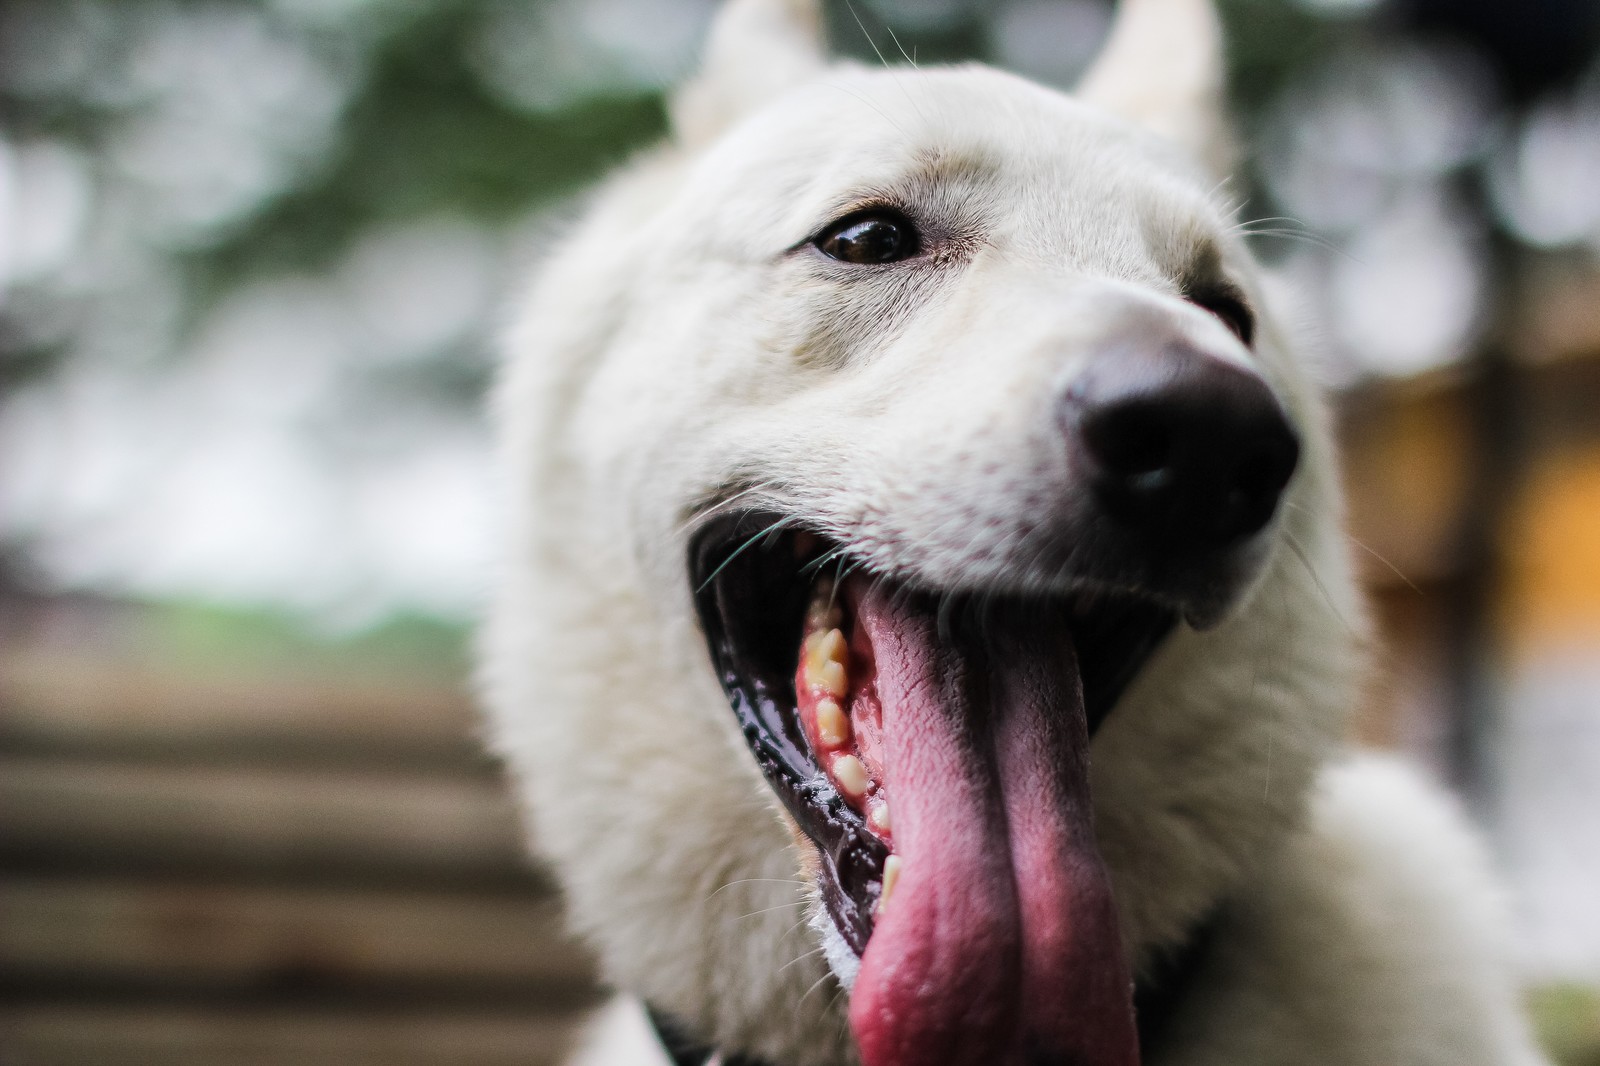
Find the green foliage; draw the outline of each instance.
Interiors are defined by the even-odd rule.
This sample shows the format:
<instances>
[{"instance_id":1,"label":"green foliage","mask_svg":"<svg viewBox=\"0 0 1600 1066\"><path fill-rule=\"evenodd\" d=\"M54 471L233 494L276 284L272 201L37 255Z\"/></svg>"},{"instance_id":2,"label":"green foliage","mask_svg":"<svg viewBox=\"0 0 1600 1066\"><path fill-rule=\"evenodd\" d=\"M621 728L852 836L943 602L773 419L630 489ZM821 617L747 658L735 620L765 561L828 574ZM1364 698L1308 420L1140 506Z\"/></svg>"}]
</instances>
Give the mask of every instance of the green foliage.
<instances>
[{"instance_id":1,"label":"green foliage","mask_svg":"<svg viewBox=\"0 0 1600 1066\"><path fill-rule=\"evenodd\" d=\"M1529 1000L1536 1027L1547 1050L1559 1066L1600 1066L1600 988L1572 983L1542 986L1530 994Z\"/></svg>"},{"instance_id":2,"label":"green foliage","mask_svg":"<svg viewBox=\"0 0 1600 1066\"><path fill-rule=\"evenodd\" d=\"M1218 9L1224 23L1228 49L1230 93L1234 105L1247 120L1268 104L1294 70L1304 68L1326 54L1333 43L1352 32L1352 27L1312 15L1304 7L1279 0L1219 0Z\"/></svg>"},{"instance_id":3,"label":"green foliage","mask_svg":"<svg viewBox=\"0 0 1600 1066\"><path fill-rule=\"evenodd\" d=\"M637 147L658 138L665 130L665 112L660 94L623 91L581 99L569 109L548 113L518 110L491 94L467 62L472 16L483 5L473 3L416 19L384 41L341 125L338 142L320 172L308 182L262 208L249 224L200 257L200 272L222 287L253 273L322 267L369 227L446 210L464 212L487 222L502 222L578 190Z\"/></svg>"},{"instance_id":4,"label":"green foliage","mask_svg":"<svg viewBox=\"0 0 1600 1066\"><path fill-rule=\"evenodd\" d=\"M420 677L457 679L468 675L469 627L414 614L395 614L368 628L348 633L310 623L289 611L264 611L195 602L174 601L149 605L135 614L134 631L127 638L143 659L187 675L246 676L288 669L300 676L324 672L340 676Z\"/></svg>"}]
</instances>

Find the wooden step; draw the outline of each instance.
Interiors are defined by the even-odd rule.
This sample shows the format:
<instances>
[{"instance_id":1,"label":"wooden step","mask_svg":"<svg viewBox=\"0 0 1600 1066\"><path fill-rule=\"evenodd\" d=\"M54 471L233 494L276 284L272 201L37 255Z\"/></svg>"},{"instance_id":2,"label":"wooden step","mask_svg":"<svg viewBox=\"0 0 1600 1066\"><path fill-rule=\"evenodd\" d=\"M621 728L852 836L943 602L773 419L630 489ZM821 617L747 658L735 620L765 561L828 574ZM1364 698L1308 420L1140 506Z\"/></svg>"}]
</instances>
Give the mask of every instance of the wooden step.
<instances>
[{"instance_id":1,"label":"wooden step","mask_svg":"<svg viewBox=\"0 0 1600 1066\"><path fill-rule=\"evenodd\" d=\"M508 786L497 776L302 768L254 768L126 763L98 759L0 755L0 856L13 868L40 863L93 870L146 871L159 868L335 877L364 874L429 879L527 881L532 875Z\"/></svg>"},{"instance_id":2,"label":"wooden step","mask_svg":"<svg viewBox=\"0 0 1600 1066\"><path fill-rule=\"evenodd\" d=\"M571 1042L575 1022L571 1015L511 1014L453 1010L352 1011L246 1007L213 1009L160 1006L104 1006L66 1003L0 1007L0 1042L5 1062L26 1066L482 1066L554 1066Z\"/></svg>"},{"instance_id":3,"label":"wooden step","mask_svg":"<svg viewBox=\"0 0 1600 1066\"><path fill-rule=\"evenodd\" d=\"M97 881L0 876L0 980L15 989L78 985L95 989L204 989L209 994L313 989L330 998L348 992L481 993L505 1000L582 1002L594 982L589 957L564 935L558 903L550 895L272 887L200 881L122 879Z\"/></svg>"},{"instance_id":4,"label":"wooden step","mask_svg":"<svg viewBox=\"0 0 1600 1066\"><path fill-rule=\"evenodd\" d=\"M384 766L421 764L437 769L491 765L479 738L481 722L465 690L439 680L399 682L348 678L193 676L56 648L34 649L0 647L0 750L49 754L95 754L163 760L203 757L232 762L246 759Z\"/></svg>"}]
</instances>

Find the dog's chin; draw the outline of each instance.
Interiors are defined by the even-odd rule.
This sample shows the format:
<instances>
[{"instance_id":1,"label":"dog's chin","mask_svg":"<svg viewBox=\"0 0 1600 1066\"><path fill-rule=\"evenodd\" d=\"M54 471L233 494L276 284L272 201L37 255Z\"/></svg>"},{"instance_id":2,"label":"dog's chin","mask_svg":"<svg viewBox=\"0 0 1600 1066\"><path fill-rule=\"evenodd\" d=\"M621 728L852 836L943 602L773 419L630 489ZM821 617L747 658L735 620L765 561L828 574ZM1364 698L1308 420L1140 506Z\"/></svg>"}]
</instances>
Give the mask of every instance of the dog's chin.
<instances>
[{"instance_id":1,"label":"dog's chin","mask_svg":"<svg viewBox=\"0 0 1600 1066\"><path fill-rule=\"evenodd\" d=\"M976 589L874 570L846 544L809 531L794 517L751 512L706 520L691 543L689 575L711 658L755 761L817 860L806 862L821 902L811 921L834 975L851 991L852 1027L861 1046L916 1046L932 1056L951 1031L944 1015L992 1019L964 1037L1046 1045L1066 1056L1123 1047L1131 1037L1127 978L1107 873L1094 838L1087 769L1089 739L1176 624L1216 622L1254 575L1254 567L1235 559L1231 576L1197 597L1161 586L1114 586L1092 571L1068 575L1047 592ZM1062 1033L1055 1019L1018 1016L1018 985L1029 986L1023 1002L1092 1000L1100 1013Z\"/></svg>"}]
</instances>

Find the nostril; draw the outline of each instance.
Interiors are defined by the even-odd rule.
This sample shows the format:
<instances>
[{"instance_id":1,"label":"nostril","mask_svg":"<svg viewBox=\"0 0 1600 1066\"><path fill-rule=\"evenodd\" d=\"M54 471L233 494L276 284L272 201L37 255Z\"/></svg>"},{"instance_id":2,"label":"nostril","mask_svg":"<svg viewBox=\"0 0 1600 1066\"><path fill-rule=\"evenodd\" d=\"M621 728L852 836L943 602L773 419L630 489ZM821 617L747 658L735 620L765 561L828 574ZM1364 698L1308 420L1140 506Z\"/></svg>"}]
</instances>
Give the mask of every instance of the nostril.
<instances>
[{"instance_id":1,"label":"nostril","mask_svg":"<svg viewBox=\"0 0 1600 1066\"><path fill-rule=\"evenodd\" d=\"M1224 494L1217 511L1217 532L1224 540L1252 535L1264 527L1275 513L1278 502L1298 462L1298 442L1285 427L1273 426L1263 432L1255 443L1242 450L1228 477Z\"/></svg>"},{"instance_id":2,"label":"nostril","mask_svg":"<svg viewBox=\"0 0 1600 1066\"><path fill-rule=\"evenodd\" d=\"M1059 396L1055 413L1073 461L1074 490L1084 490L1084 513L1105 518L1118 532L1140 537L1141 550L1191 554L1230 550L1269 525L1300 456L1298 438L1270 387L1257 373L1177 342L1161 346L1114 346L1097 353Z\"/></svg>"},{"instance_id":3,"label":"nostril","mask_svg":"<svg viewBox=\"0 0 1600 1066\"><path fill-rule=\"evenodd\" d=\"M1265 445L1259 445L1247 453L1236 466L1233 477L1232 491L1245 500L1257 500L1276 495L1288 480L1282 455L1282 449Z\"/></svg>"},{"instance_id":4,"label":"nostril","mask_svg":"<svg viewBox=\"0 0 1600 1066\"><path fill-rule=\"evenodd\" d=\"M1172 405L1159 397L1137 396L1090 407L1079 424L1079 438L1089 465L1090 482L1099 505L1115 519L1138 527L1159 521L1170 509L1179 491L1186 444L1180 417L1176 419Z\"/></svg>"},{"instance_id":5,"label":"nostril","mask_svg":"<svg viewBox=\"0 0 1600 1066\"><path fill-rule=\"evenodd\" d=\"M1172 428L1164 412L1153 406L1126 403L1097 413L1085 426L1085 439L1094 458L1106 473L1120 478L1149 480L1165 471L1173 462L1175 443Z\"/></svg>"}]
</instances>

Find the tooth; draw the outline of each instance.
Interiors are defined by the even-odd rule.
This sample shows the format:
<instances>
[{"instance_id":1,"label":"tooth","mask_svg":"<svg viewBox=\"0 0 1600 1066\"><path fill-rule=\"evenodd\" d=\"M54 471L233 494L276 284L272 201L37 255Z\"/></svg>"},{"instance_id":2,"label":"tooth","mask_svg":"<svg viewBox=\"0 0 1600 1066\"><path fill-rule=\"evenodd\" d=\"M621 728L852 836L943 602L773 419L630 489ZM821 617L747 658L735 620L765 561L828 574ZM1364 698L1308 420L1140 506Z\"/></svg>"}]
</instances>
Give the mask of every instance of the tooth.
<instances>
[{"instance_id":1,"label":"tooth","mask_svg":"<svg viewBox=\"0 0 1600 1066\"><path fill-rule=\"evenodd\" d=\"M825 630L816 630L807 635L803 644L804 652L809 662L819 666L827 661L847 662L849 657L848 646L841 630L835 627L830 627Z\"/></svg>"},{"instance_id":2,"label":"tooth","mask_svg":"<svg viewBox=\"0 0 1600 1066\"><path fill-rule=\"evenodd\" d=\"M869 779L865 766L857 756L850 754L843 754L833 760L831 768L833 777L843 793L852 800L859 801L865 796L869 783Z\"/></svg>"},{"instance_id":3,"label":"tooth","mask_svg":"<svg viewBox=\"0 0 1600 1066\"><path fill-rule=\"evenodd\" d=\"M822 695L839 699L844 697L849 689L845 668L842 662L832 659L823 659L815 655L807 656L804 673L807 686Z\"/></svg>"},{"instance_id":4,"label":"tooth","mask_svg":"<svg viewBox=\"0 0 1600 1066\"><path fill-rule=\"evenodd\" d=\"M889 902L901 871L901 861L898 855L891 854L885 859L880 894L876 907L876 912L880 914L884 912Z\"/></svg>"},{"instance_id":5,"label":"tooth","mask_svg":"<svg viewBox=\"0 0 1600 1066\"><path fill-rule=\"evenodd\" d=\"M832 628L825 633L817 643L815 650L815 656L821 661L832 661L844 664L848 658L848 650L846 642L841 630L837 628Z\"/></svg>"},{"instance_id":6,"label":"tooth","mask_svg":"<svg viewBox=\"0 0 1600 1066\"><path fill-rule=\"evenodd\" d=\"M888 803L884 800L874 805L869 812L868 820L872 827L880 832L885 833L892 831L891 819Z\"/></svg>"},{"instance_id":7,"label":"tooth","mask_svg":"<svg viewBox=\"0 0 1600 1066\"><path fill-rule=\"evenodd\" d=\"M832 660L821 665L813 684L825 694L836 699L844 697L848 690L847 680L843 664Z\"/></svg>"},{"instance_id":8,"label":"tooth","mask_svg":"<svg viewBox=\"0 0 1600 1066\"><path fill-rule=\"evenodd\" d=\"M815 710L819 737L824 745L831 748L842 747L849 742L851 735L851 725L848 717L835 699L827 698L817 702Z\"/></svg>"}]
</instances>

